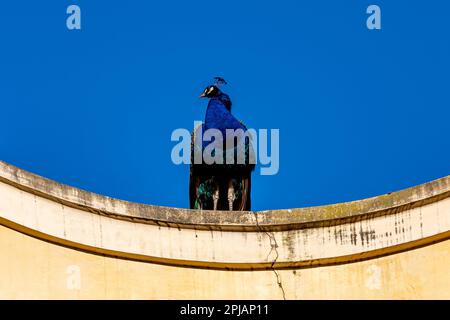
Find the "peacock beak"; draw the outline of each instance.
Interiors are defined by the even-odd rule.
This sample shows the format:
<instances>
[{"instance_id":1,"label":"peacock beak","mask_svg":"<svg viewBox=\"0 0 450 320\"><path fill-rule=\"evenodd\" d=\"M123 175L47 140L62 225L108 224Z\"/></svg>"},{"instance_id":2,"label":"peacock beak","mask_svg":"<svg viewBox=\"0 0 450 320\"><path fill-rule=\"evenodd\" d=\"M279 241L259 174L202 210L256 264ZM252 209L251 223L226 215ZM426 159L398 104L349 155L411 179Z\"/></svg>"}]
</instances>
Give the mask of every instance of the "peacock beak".
<instances>
[{"instance_id":1,"label":"peacock beak","mask_svg":"<svg viewBox=\"0 0 450 320\"><path fill-rule=\"evenodd\" d=\"M204 92L198 97L201 98L202 98L206 96L205 92Z\"/></svg>"}]
</instances>

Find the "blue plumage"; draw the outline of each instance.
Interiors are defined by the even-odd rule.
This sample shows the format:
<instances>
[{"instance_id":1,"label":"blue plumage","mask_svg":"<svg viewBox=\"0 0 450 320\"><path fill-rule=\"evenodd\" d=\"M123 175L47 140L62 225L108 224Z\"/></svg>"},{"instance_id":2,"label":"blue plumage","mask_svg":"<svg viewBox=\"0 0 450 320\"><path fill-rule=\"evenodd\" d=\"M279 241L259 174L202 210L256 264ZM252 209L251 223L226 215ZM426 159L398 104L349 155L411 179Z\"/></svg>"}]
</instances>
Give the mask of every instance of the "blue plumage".
<instances>
[{"instance_id":1,"label":"blue plumage","mask_svg":"<svg viewBox=\"0 0 450 320\"><path fill-rule=\"evenodd\" d=\"M234 129L232 130L241 129L245 131L248 129L232 115L229 109L226 107L229 102L231 104L229 96L226 94L221 92L217 96L210 99L206 112L205 119L204 128L204 132L209 129L216 129L220 130L224 139L226 139L226 129ZM204 142L204 146L208 143Z\"/></svg>"},{"instance_id":2,"label":"blue plumage","mask_svg":"<svg viewBox=\"0 0 450 320\"><path fill-rule=\"evenodd\" d=\"M250 210L251 206L250 195L250 189L251 173L256 165L249 159L252 151L251 140L246 136L247 128L231 114L231 101L228 95L224 93L218 88L218 84L227 84L222 78L215 78L217 85L209 85L199 97L209 98L204 123L195 129L192 139L190 179L190 206L197 209L230 210ZM227 135L227 129L233 130L233 135ZM210 129L220 130L221 135L216 131L211 133ZM195 160L200 156L199 163ZM212 162L210 156L214 158ZM203 157L206 156L208 160Z\"/></svg>"}]
</instances>

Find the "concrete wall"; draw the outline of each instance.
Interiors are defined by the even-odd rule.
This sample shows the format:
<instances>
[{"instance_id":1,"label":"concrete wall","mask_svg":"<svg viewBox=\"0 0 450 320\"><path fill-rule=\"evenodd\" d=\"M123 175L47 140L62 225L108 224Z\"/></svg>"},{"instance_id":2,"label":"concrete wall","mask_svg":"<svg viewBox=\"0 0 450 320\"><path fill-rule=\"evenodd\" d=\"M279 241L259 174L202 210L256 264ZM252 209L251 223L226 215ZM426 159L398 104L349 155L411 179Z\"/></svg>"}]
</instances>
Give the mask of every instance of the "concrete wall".
<instances>
[{"instance_id":1,"label":"concrete wall","mask_svg":"<svg viewBox=\"0 0 450 320\"><path fill-rule=\"evenodd\" d=\"M450 176L406 190L359 201L319 207L257 212L222 212L198 211L143 205L109 198L59 184L0 162L0 298L84 298L157 299L161 298L208 299L268 299L411 298L450 298L450 277L448 270L450 246Z\"/></svg>"}]
</instances>

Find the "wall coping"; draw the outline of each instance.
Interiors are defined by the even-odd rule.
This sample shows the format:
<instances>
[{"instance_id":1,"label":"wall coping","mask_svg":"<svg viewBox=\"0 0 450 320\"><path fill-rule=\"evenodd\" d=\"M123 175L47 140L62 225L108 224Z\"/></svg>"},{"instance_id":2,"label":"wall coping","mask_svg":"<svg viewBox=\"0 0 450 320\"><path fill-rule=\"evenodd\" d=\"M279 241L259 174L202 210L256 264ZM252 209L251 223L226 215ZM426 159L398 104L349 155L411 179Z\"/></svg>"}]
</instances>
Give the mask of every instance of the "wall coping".
<instances>
[{"instance_id":1,"label":"wall coping","mask_svg":"<svg viewBox=\"0 0 450 320\"><path fill-rule=\"evenodd\" d=\"M68 206L113 218L157 225L180 228L234 231L279 231L318 227L326 225L335 225L376 216L391 214L441 200L450 196L450 175L433 181L402 190L366 199L329 205L301 208L245 212L212 211L208 210L194 210L142 204L111 198L59 183L21 169L0 160L0 181L22 190Z\"/></svg>"}]
</instances>

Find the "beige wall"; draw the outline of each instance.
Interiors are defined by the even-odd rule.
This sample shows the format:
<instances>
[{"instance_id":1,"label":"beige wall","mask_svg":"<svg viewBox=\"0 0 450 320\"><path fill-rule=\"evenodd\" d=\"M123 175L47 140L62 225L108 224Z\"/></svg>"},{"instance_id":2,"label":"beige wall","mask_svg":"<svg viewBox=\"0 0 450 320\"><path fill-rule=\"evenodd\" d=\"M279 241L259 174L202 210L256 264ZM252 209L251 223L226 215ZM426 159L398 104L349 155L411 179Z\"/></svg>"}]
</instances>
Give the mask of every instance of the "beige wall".
<instances>
[{"instance_id":1,"label":"beige wall","mask_svg":"<svg viewBox=\"0 0 450 320\"><path fill-rule=\"evenodd\" d=\"M0 291L0 298L9 298L166 299L308 299L324 298L329 299L352 298L360 299L383 298L450 298L450 277L448 272L450 244L450 178L446 177L426 184L387 195L354 202L312 208L257 212L219 212L197 211L141 205L113 199L55 183L0 162Z\"/></svg>"},{"instance_id":2,"label":"beige wall","mask_svg":"<svg viewBox=\"0 0 450 320\"><path fill-rule=\"evenodd\" d=\"M119 299L283 299L282 293L277 284L277 278L273 271L224 271L174 267L107 257L83 252L48 243L17 232L0 226L0 277L0 299L104 299L108 298ZM450 299L450 272L449 274L450 241L444 241L436 244L413 250L380 258L342 265L278 271L285 294L287 299Z\"/></svg>"}]
</instances>

